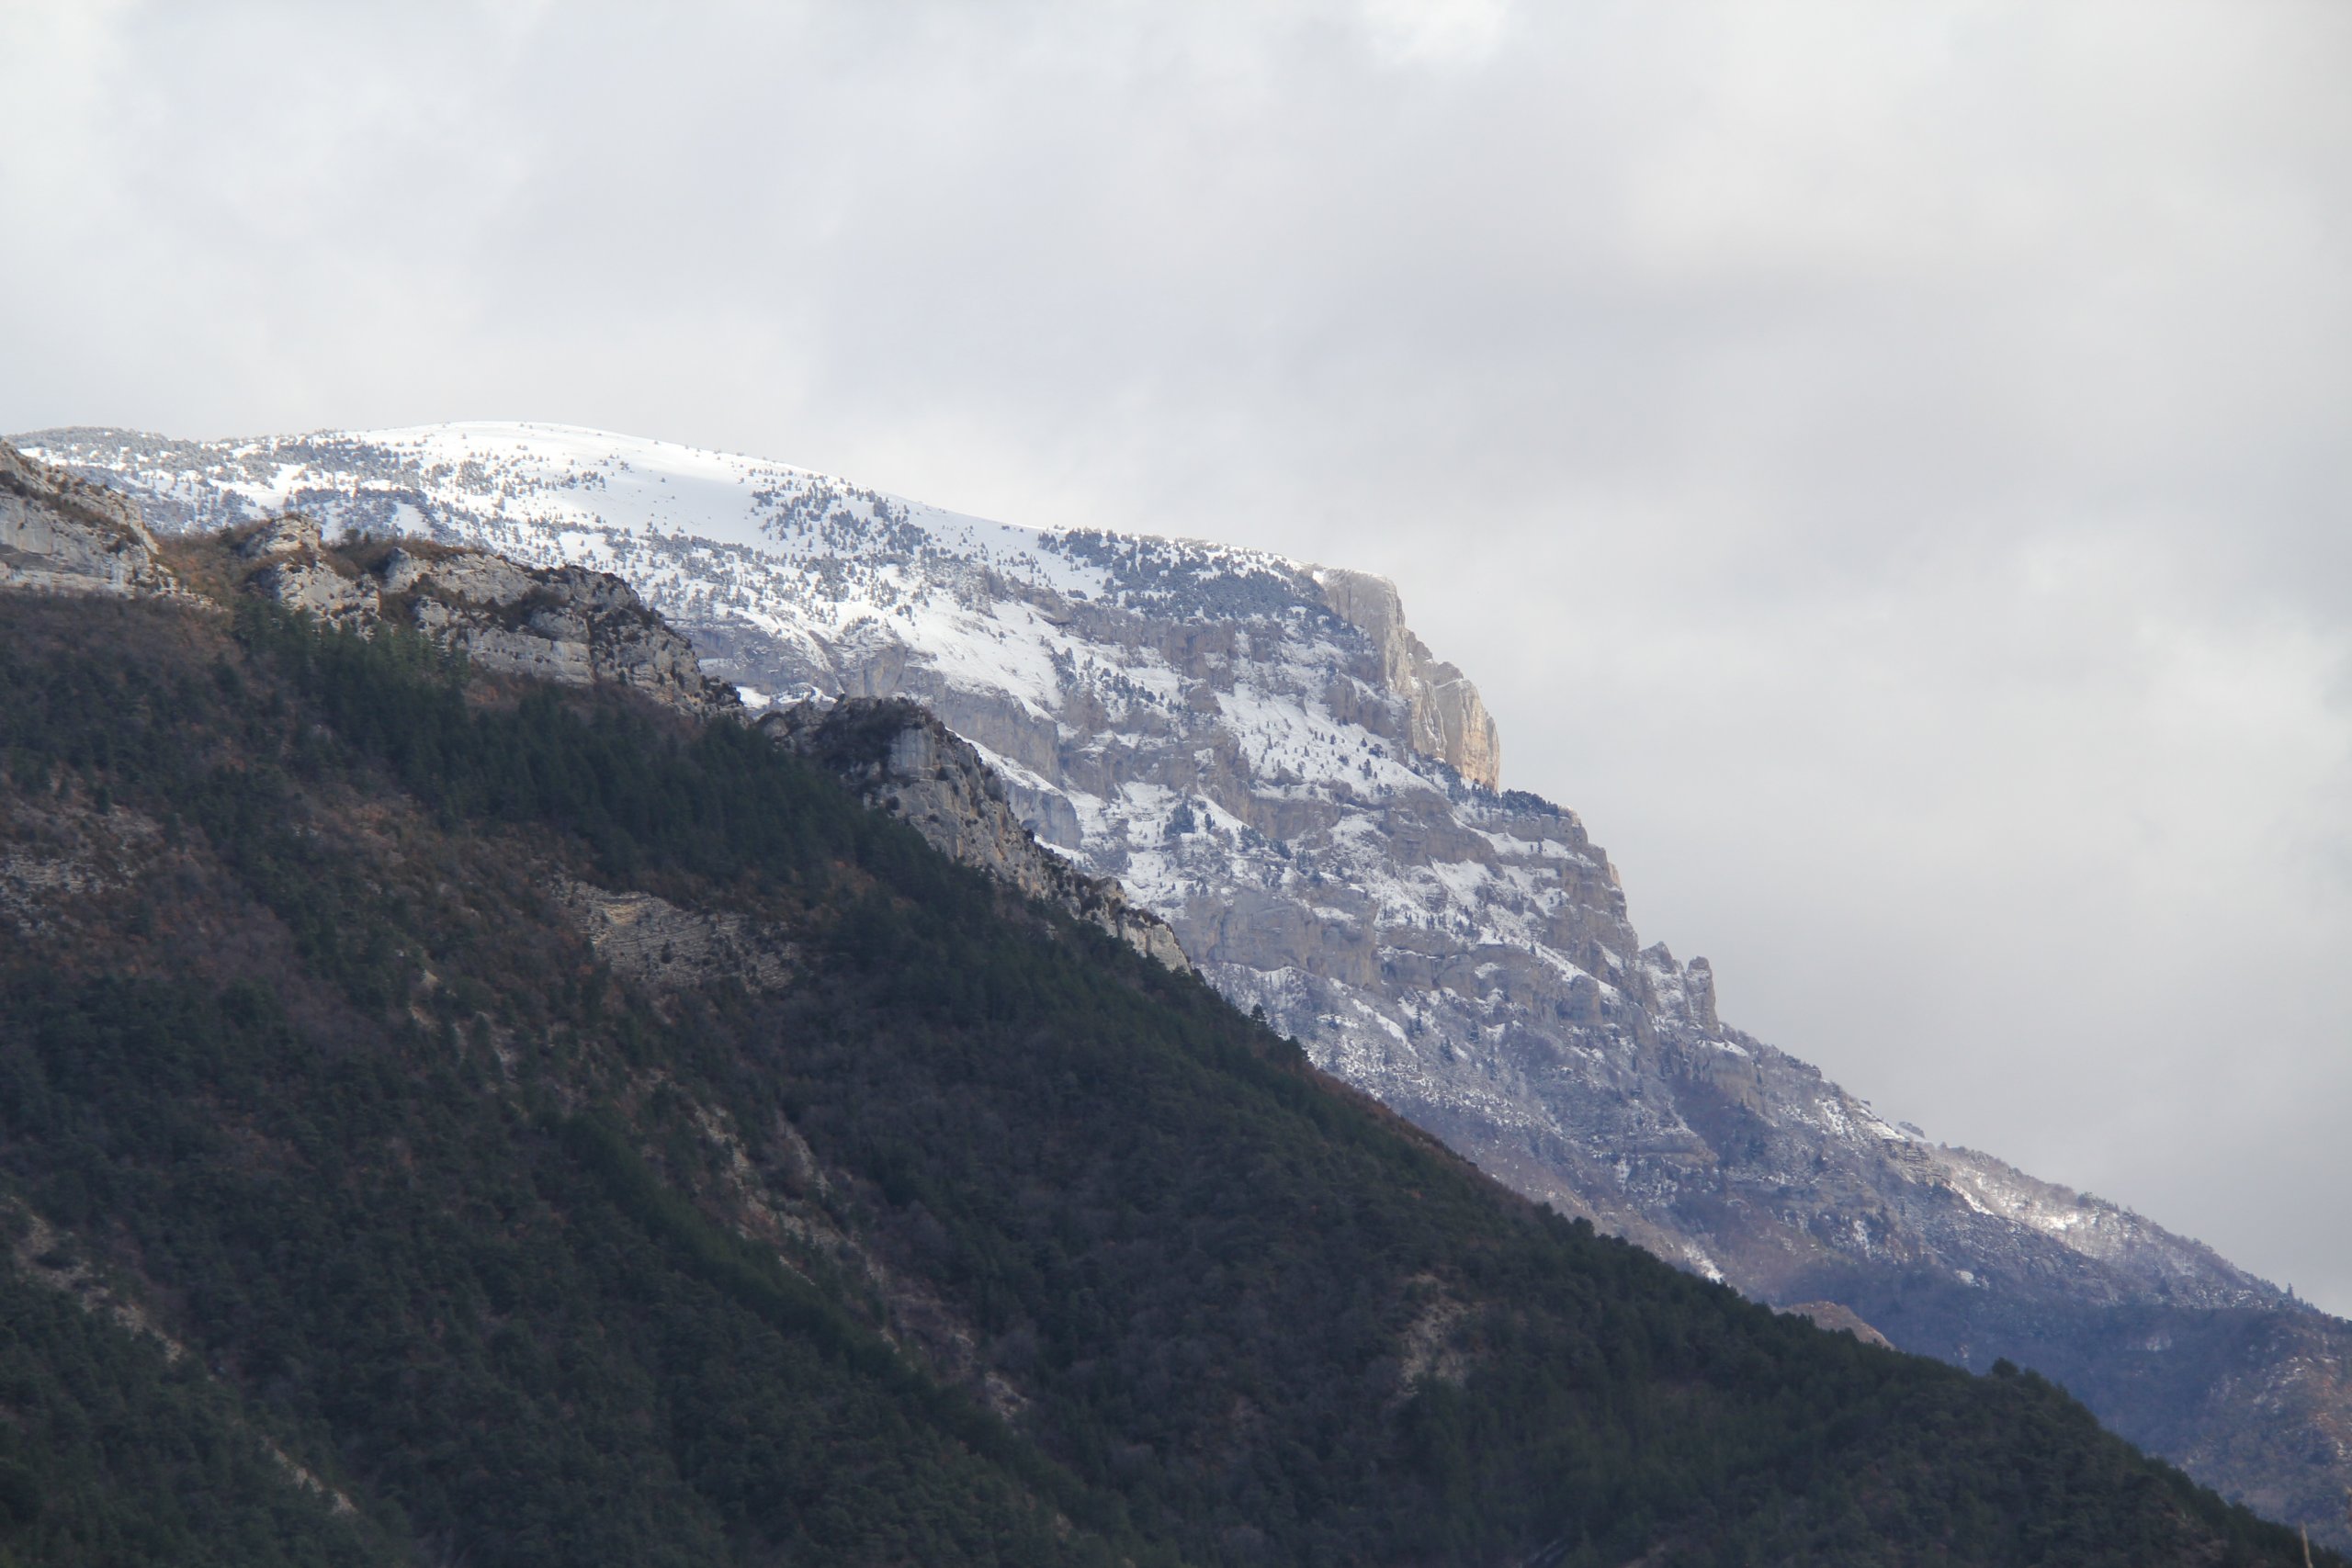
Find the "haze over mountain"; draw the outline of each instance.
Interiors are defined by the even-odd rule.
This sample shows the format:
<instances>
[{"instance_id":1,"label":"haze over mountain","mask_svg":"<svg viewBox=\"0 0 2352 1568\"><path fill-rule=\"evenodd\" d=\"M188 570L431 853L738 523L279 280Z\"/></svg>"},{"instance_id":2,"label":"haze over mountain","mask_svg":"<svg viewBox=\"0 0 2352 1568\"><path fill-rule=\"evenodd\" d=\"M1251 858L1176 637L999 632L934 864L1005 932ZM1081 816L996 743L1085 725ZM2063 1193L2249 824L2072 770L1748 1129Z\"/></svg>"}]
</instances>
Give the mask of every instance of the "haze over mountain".
<instances>
[{"instance_id":1,"label":"haze over mountain","mask_svg":"<svg viewBox=\"0 0 2352 1568\"><path fill-rule=\"evenodd\" d=\"M28 449L135 494L162 527L218 528L295 507L356 536L414 533L529 561L618 571L683 628L752 703L914 695L979 748L1038 835L1165 919L1209 980L1305 1045L1314 1061L1376 1095L1514 1186L1771 1303L1838 1303L1905 1346L1982 1368L2005 1356L2051 1370L2122 1429L2270 1513L2341 1532L2335 1499L2352 1469L2352 1329L2140 1216L1891 1122L1804 1064L1720 1021L1712 970L1635 937L1615 872L1574 814L1528 795L1498 791L1503 742L1471 683L1409 633L1395 589L1378 579L1228 547L986 524L782 464L560 427L477 424L211 444L76 430L25 437Z\"/></svg>"}]
</instances>

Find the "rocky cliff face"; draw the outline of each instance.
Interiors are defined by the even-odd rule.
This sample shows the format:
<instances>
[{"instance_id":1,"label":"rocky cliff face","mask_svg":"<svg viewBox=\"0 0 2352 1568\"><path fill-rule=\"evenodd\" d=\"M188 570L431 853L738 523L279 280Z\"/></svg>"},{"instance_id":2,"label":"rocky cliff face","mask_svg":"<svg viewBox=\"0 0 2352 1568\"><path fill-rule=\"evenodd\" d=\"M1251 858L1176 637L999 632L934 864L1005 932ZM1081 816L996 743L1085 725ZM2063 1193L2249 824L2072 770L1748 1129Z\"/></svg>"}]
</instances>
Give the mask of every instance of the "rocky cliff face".
<instances>
[{"instance_id":1,"label":"rocky cliff face","mask_svg":"<svg viewBox=\"0 0 2352 1568\"><path fill-rule=\"evenodd\" d=\"M577 685L611 684L630 688L669 706L701 716L740 706L732 689L703 675L692 646L617 577L576 567L526 568L490 553L416 541L356 540L330 547L315 519L291 512L224 536L236 566L226 574L232 586L339 625L363 629L386 621L411 626L464 655L480 669Z\"/></svg>"},{"instance_id":2,"label":"rocky cliff face","mask_svg":"<svg viewBox=\"0 0 2352 1568\"><path fill-rule=\"evenodd\" d=\"M1059 905L1170 969L1184 973L1192 967L1168 922L1131 903L1115 880L1087 875L1045 848L1013 813L1001 782L975 750L919 705L901 699L848 699L829 704L808 702L763 715L755 727L789 750L809 758L842 778L869 805L898 817L949 857L1008 883L1031 897Z\"/></svg>"},{"instance_id":3,"label":"rocky cliff face","mask_svg":"<svg viewBox=\"0 0 2352 1568\"><path fill-rule=\"evenodd\" d=\"M165 592L175 586L172 575L156 561L157 542L141 523L138 508L120 493L28 457L6 442L0 442L0 587L46 592L120 594Z\"/></svg>"},{"instance_id":4,"label":"rocky cliff face","mask_svg":"<svg viewBox=\"0 0 2352 1568\"><path fill-rule=\"evenodd\" d=\"M1468 781L1490 790L1499 788L1501 754L1498 731L1472 682L1453 664L1439 661L1405 623L1400 593L1385 578L1335 568L1316 568L1310 575L1323 590L1325 602L1340 618L1364 634L1378 649L1384 687L1403 697L1407 709L1407 743L1417 752L1449 763Z\"/></svg>"},{"instance_id":5,"label":"rocky cliff face","mask_svg":"<svg viewBox=\"0 0 2352 1568\"><path fill-rule=\"evenodd\" d=\"M1772 1303L1842 1306L1898 1343L1982 1368L2001 1355L2064 1375L2108 1416L2224 1488L2339 1531L2336 1488L2352 1478L2340 1409L2352 1331L2143 1218L1889 1122L1798 1060L1722 1022L1711 969L1637 937L1615 872L1571 810L1498 788L1500 745L1474 690L1411 636L1392 584L1225 547L1091 533L1039 534L953 515L779 465L555 428L460 427L205 446L96 431L28 437L48 460L127 484L179 524L215 525L297 506L356 532L425 533L454 548L616 572L694 637L707 671L745 688L752 702L909 697L934 714L996 773L1009 817L1165 920L1211 984L1297 1038L1317 1063L1383 1099L1517 1188ZM910 788L930 759L865 761L915 817L978 823L987 792L967 774ZM2281 1437L2219 1391L2259 1386L2287 1426ZM978 864L1010 841L1000 820L967 846ZM2210 1325L2244 1319L2278 1331L2225 1335Z\"/></svg>"},{"instance_id":6,"label":"rocky cliff face","mask_svg":"<svg viewBox=\"0 0 2352 1568\"><path fill-rule=\"evenodd\" d=\"M732 688L704 676L693 647L615 575L574 567L526 568L492 554L421 541L363 540L330 547L313 517L291 511L223 534L221 558L199 563L210 586L265 598L334 624L364 630L388 619L420 630L488 670L576 684L608 683L630 687L680 710L705 716L741 706ZM40 461L0 441L0 589L118 595L190 595L130 496Z\"/></svg>"},{"instance_id":7,"label":"rocky cliff face","mask_svg":"<svg viewBox=\"0 0 2352 1568\"><path fill-rule=\"evenodd\" d=\"M393 548L378 565L381 595L404 603L409 622L488 668L573 684L608 683L629 687L683 711L709 715L736 705L732 690L704 676L691 644L651 611L624 581L609 574L575 567L525 569L491 553L410 545Z\"/></svg>"}]
</instances>

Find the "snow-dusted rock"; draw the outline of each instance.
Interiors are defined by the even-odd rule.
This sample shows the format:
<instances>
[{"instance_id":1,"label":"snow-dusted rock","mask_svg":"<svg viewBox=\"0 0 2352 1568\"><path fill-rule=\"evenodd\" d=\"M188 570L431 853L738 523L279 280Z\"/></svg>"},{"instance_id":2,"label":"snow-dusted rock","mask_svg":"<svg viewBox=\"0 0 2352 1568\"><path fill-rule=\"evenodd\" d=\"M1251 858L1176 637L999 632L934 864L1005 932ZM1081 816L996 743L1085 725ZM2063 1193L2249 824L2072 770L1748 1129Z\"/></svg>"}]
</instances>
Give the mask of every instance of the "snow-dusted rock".
<instances>
[{"instance_id":1,"label":"snow-dusted rock","mask_svg":"<svg viewBox=\"0 0 2352 1568\"><path fill-rule=\"evenodd\" d=\"M1163 919L1132 904L1115 880L1087 875L1043 846L1012 813L999 780L970 744L953 734L931 712L910 701L850 698L830 704L806 703L767 713L755 727L787 749L818 762L854 789L867 803L902 819L951 859L984 871L1031 897L1059 905L1172 970L1191 969L1179 940Z\"/></svg>"},{"instance_id":2,"label":"snow-dusted rock","mask_svg":"<svg viewBox=\"0 0 2352 1568\"><path fill-rule=\"evenodd\" d=\"M156 559L157 542L141 522L137 506L121 494L31 457L0 441L0 587L43 592L126 595L174 592L176 580Z\"/></svg>"},{"instance_id":3,"label":"snow-dusted rock","mask_svg":"<svg viewBox=\"0 0 2352 1568\"><path fill-rule=\"evenodd\" d=\"M1491 790L1499 787L1501 751L1498 731L1474 686L1456 666L1438 660L1405 624L1401 597L1395 584L1384 578L1341 569L1318 568L1312 574L1331 610L1369 637L1380 652L1383 685L1406 698L1409 745L1418 752L1449 761L1468 781Z\"/></svg>"}]
</instances>

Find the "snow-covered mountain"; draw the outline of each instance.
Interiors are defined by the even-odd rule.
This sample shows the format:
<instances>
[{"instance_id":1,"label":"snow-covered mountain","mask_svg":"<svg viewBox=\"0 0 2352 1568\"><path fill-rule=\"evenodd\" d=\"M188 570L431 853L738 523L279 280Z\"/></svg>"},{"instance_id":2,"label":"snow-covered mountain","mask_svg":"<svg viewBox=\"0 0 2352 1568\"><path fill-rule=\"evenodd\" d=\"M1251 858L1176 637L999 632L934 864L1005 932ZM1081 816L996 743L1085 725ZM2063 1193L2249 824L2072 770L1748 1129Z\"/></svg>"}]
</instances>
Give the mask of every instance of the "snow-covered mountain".
<instances>
[{"instance_id":1,"label":"snow-covered mountain","mask_svg":"<svg viewBox=\"0 0 2352 1568\"><path fill-rule=\"evenodd\" d=\"M1615 872L1572 811L1500 786L1500 741L1472 684L1409 633L1396 590L1380 579L1223 546L1095 532L1043 533L972 519L776 463L558 426L464 424L200 444L99 429L18 436L27 452L130 491L158 531L213 526L299 508L335 530L417 534L539 564L590 565L625 577L754 705L840 696L911 695L980 750L1038 837L1166 919L1216 987L1299 1040L1317 1063L1385 1100L1515 1187L1770 1302L1839 1302L1904 1345L1981 1367L2001 1355L2049 1368L2129 1431L2278 1516L2325 1520L2352 1466L2341 1394L2352 1344L2341 1325L2142 1217L1889 1122L1795 1058L1721 1022L1708 965L1638 941ZM2248 1390L2259 1384L2270 1415L2247 1427Z\"/></svg>"}]
</instances>

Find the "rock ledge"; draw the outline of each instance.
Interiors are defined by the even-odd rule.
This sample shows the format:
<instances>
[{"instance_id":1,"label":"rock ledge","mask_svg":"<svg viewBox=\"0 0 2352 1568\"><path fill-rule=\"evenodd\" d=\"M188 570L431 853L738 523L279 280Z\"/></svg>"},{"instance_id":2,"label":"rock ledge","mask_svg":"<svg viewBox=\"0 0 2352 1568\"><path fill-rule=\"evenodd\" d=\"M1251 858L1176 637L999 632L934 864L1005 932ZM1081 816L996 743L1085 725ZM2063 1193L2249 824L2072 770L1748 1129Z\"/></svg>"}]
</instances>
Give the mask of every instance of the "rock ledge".
<instances>
[{"instance_id":1,"label":"rock ledge","mask_svg":"<svg viewBox=\"0 0 2352 1568\"><path fill-rule=\"evenodd\" d=\"M1087 875L1042 846L1015 815L1001 783L975 750L925 708L908 699L847 699L828 705L806 703L773 712L757 719L755 728L841 778L870 806L899 817L952 859L984 871L1034 898L1055 903L1174 971L1188 972L1193 968L1171 928L1159 917L1133 904L1116 881Z\"/></svg>"}]
</instances>

